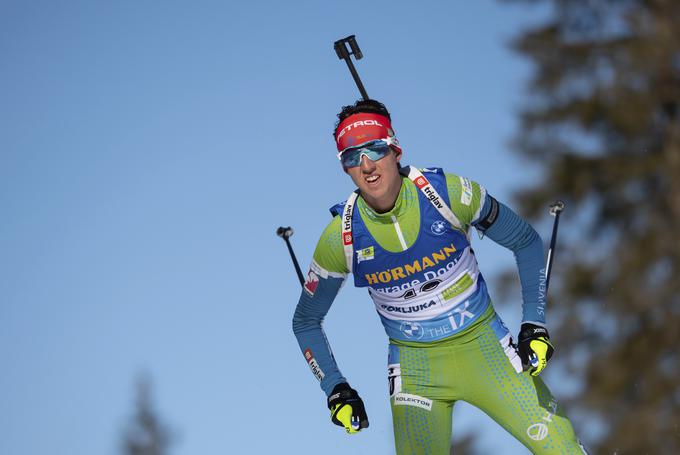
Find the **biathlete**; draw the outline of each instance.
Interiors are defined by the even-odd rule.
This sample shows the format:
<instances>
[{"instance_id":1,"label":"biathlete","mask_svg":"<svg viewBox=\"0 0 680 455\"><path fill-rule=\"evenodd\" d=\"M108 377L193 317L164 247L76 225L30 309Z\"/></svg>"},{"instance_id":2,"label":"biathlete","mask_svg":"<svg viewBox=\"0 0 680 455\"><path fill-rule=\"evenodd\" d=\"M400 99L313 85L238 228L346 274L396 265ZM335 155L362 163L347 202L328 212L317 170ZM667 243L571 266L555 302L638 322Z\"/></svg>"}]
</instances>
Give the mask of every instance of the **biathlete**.
<instances>
[{"instance_id":1,"label":"biathlete","mask_svg":"<svg viewBox=\"0 0 680 455\"><path fill-rule=\"evenodd\" d=\"M293 329L305 359L326 394L332 422L354 434L369 425L363 401L341 373L335 361L321 324L348 274L354 275L354 286L367 288L390 341L387 368L396 452L400 454L450 454L453 405L460 399L480 408L535 454L586 454L575 435L571 423L539 376L554 352L545 324L544 261L542 240L534 229L505 205L493 198L480 184L437 168L401 167L402 151L391 127L391 116L383 104L373 100L362 100L341 110L334 132L340 163L358 188L346 201L330 208L333 217L319 239L293 319ZM470 243L471 227L515 253L523 299L523 318L517 344L495 311Z\"/></svg>"}]
</instances>

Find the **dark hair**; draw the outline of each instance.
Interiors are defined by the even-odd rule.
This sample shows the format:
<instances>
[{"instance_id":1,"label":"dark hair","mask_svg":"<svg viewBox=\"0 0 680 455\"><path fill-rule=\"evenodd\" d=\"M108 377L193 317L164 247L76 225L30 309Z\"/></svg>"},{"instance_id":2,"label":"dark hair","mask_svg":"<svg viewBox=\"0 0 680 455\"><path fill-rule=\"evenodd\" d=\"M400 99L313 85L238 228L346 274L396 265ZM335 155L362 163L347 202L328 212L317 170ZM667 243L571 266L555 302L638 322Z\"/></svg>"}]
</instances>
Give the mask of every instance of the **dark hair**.
<instances>
[{"instance_id":1,"label":"dark hair","mask_svg":"<svg viewBox=\"0 0 680 455\"><path fill-rule=\"evenodd\" d=\"M391 121L391 116L384 104L376 100L371 99L365 100L361 99L356 101L353 105L347 105L342 107L341 112L337 114L338 119L333 130L333 135L335 138L335 133L339 125L343 120L352 115L360 112L367 113L373 113L382 115L386 117Z\"/></svg>"}]
</instances>

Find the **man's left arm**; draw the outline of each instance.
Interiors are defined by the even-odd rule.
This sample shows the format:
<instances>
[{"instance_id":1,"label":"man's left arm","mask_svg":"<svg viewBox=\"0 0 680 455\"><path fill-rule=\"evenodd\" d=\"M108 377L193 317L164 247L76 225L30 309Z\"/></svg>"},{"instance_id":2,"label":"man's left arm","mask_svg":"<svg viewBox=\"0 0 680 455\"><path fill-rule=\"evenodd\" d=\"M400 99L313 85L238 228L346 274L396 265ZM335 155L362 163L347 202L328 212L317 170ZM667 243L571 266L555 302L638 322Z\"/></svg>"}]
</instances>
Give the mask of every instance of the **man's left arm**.
<instances>
[{"instance_id":1,"label":"man's left arm","mask_svg":"<svg viewBox=\"0 0 680 455\"><path fill-rule=\"evenodd\" d=\"M544 327L545 323L544 260L542 239L532 226L520 217L511 209L486 193L484 203L478 218L471 223L476 229L497 243L511 250L514 254L518 268L523 300L523 313L522 322Z\"/></svg>"},{"instance_id":2,"label":"man's left arm","mask_svg":"<svg viewBox=\"0 0 680 455\"><path fill-rule=\"evenodd\" d=\"M447 185L451 208L457 213L464 224L473 226L479 231L499 244L513 251L517 264L522 292L522 325L519 338L519 349L523 362L533 367L532 374L537 375L546 365L554 349L550 343L545 321L545 278L544 259L542 239L532 226L520 217L511 209L488 194L482 186L471 180L451 174L447 174Z\"/></svg>"},{"instance_id":3,"label":"man's left arm","mask_svg":"<svg viewBox=\"0 0 680 455\"><path fill-rule=\"evenodd\" d=\"M545 286L545 272L542 239L532 226L519 216L511 209L486 193L484 202L478 218L472 221L472 225L485 235L501 245L513 251L517 263L523 298L523 316L518 342L519 353L524 364L531 366L531 374L535 376L543 370L554 351L545 323L545 307L546 303Z\"/></svg>"}]
</instances>

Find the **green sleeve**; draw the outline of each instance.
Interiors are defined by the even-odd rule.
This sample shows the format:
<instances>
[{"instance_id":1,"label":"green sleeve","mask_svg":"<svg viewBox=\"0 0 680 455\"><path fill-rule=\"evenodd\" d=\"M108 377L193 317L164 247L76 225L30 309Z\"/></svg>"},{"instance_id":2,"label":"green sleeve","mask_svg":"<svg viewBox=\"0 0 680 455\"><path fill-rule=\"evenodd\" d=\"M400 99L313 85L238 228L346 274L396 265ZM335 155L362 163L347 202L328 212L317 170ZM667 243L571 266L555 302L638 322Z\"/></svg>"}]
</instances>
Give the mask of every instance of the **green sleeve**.
<instances>
[{"instance_id":1,"label":"green sleeve","mask_svg":"<svg viewBox=\"0 0 680 455\"><path fill-rule=\"evenodd\" d=\"M324 230L318 242L315 250L313 256L314 261L326 271L341 274L346 274L349 272L347 268L342 241L341 230L340 216L335 216L329 223Z\"/></svg>"},{"instance_id":2,"label":"green sleeve","mask_svg":"<svg viewBox=\"0 0 680 455\"><path fill-rule=\"evenodd\" d=\"M467 229L472 222L476 220L479 216L486 190L479 184L469 179L454 174L446 173L446 180L451 209L463 225Z\"/></svg>"}]
</instances>

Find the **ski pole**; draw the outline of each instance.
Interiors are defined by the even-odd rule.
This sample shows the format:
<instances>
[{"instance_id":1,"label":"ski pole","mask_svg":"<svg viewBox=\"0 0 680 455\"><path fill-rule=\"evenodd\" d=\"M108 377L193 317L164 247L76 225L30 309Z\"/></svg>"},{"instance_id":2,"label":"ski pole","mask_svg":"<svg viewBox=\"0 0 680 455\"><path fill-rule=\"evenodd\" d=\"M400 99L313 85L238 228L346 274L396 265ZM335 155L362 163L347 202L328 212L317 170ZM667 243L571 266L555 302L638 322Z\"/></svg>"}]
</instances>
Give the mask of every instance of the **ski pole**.
<instances>
[{"instance_id":1,"label":"ski pole","mask_svg":"<svg viewBox=\"0 0 680 455\"><path fill-rule=\"evenodd\" d=\"M560 214L564 209L565 205L563 201L558 200L551 204L549 210L551 215L555 217L547 258L546 267L545 294L547 299L547 295L550 278L550 274L552 269L552 264L554 256Z\"/></svg>"},{"instance_id":2,"label":"ski pole","mask_svg":"<svg viewBox=\"0 0 680 455\"><path fill-rule=\"evenodd\" d=\"M344 59L362 96L364 100L368 100L369 98L366 91L350 57L351 55L355 56L356 60L360 60L363 56L363 55L356 41L355 35L351 35L347 37L334 42L334 48L339 59ZM349 50L347 47L349 44Z\"/></svg>"},{"instance_id":3,"label":"ski pole","mask_svg":"<svg viewBox=\"0 0 680 455\"><path fill-rule=\"evenodd\" d=\"M279 227L276 232L277 235L282 238L285 242L291 257L292 261L301 285L304 286L304 279L300 267L293 250L289 239L294 233L293 229L289 226L290 227Z\"/></svg>"},{"instance_id":4,"label":"ski pole","mask_svg":"<svg viewBox=\"0 0 680 455\"><path fill-rule=\"evenodd\" d=\"M545 296L547 301L547 296L549 283L557 237L558 226L559 222L559 217L565 206L564 201L558 200L549 206L549 213L555 217L547 256L545 280ZM538 364L538 357L535 353L530 357L529 362L532 367L536 367Z\"/></svg>"}]
</instances>

